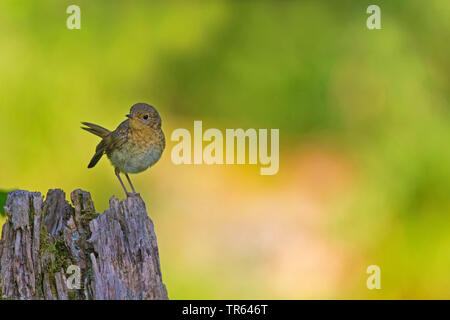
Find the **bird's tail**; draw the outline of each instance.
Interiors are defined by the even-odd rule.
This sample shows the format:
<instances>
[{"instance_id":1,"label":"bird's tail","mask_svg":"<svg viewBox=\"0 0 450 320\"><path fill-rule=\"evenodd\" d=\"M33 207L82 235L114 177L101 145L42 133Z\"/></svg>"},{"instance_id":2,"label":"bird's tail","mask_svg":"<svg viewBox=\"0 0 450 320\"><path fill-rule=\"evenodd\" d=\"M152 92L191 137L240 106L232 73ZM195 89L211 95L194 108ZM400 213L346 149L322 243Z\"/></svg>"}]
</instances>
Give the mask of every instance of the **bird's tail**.
<instances>
[{"instance_id":1,"label":"bird's tail","mask_svg":"<svg viewBox=\"0 0 450 320\"><path fill-rule=\"evenodd\" d=\"M91 123L83 122L81 123L87 127L80 127L83 129L102 138L103 138L107 136L110 132L110 131L100 126ZM95 153L88 166L88 168L90 168L94 167L103 155L105 151L106 145L105 141L102 139L102 141L97 145Z\"/></svg>"},{"instance_id":2,"label":"bird's tail","mask_svg":"<svg viewBox=\"0 0 450 320\"><path fill-rule=\"evenodd\" d=\"M103 140L97 145L96 150L96 151L90 162L88 166L88 168L93 168L101 158L105 152L106 144L104 140Z\"/></svg>"},{"instance_id":3,"label":"bird's tail","mask_svg":"<svg viewBox=\"0 0 450 320\"><path fill-rule=\"evenodd\" d=\"M80 127L83 129L102 138L103 138L109 134L110 132L109 130L97 125L91 123L85 122L83 122L81 123L87 127Z\"/></svg>"}]
</instances>

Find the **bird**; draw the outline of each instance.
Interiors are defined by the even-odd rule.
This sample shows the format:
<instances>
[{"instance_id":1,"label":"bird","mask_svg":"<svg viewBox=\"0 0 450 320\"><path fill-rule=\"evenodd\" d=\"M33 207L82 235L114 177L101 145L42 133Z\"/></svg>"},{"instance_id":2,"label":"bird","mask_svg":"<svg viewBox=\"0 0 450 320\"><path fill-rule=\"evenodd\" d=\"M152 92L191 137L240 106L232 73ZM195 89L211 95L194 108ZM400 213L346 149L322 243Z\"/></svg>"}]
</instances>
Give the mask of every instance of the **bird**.
<instances>
[{"instance_id":1,"label":"bird","mask_svg":"<svg viewBox=\"0 0 450 320\"><path fill-rule=\"evenodd\" d=\"M138 195L128 175L142 172L155 164L160 159L165 147L165 136L161 128L162 120L157 110L151 105L144 103L136 103L130 109L130 113L125 115L128 119L122 122L113 132L98 125L87 122L80 122L85 126L81 128L103 139L99 143L96 147L95 153L87 167L92 169L98 162L105 153L114 167L115 173L126 194L127 197ZM132 193L128 192L120 176L120 172L125 175L132 190Z\"/></svg>"}]
</instances>

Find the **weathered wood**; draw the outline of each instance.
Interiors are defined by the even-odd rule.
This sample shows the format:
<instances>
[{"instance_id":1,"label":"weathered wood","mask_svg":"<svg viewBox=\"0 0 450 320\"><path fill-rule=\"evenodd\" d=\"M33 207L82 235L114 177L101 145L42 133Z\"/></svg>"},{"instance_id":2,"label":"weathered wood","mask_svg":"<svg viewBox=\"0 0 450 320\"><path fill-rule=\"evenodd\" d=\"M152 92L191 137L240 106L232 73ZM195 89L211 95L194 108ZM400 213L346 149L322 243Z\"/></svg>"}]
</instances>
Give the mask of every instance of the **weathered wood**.
<instances>
[{"instance_id":1,"label":"weathered wood","mask_svg":"<svg viewBox=\"0 0 450 320\"><path fill-rule=\"evenodd\" d=\"M61 189L49 190L45 202L40 193L17 190L9 193L5 209L8 219L3 227L0 243L0 294L3 299L49 299L54 300L79 299L168 299L167 292L162 280L157 243L153 224L147 214L145 204L139 196L131 197L119 202L114 196L110 200L110 208L100 215L95 210L94 204L89 193L82 190L76 190L71 193L72 206L65 199L65 194ZM73 274L67 268L79 268L81 284L79 289L70 286L69 281Z\"/></svg>"}]
</instances>

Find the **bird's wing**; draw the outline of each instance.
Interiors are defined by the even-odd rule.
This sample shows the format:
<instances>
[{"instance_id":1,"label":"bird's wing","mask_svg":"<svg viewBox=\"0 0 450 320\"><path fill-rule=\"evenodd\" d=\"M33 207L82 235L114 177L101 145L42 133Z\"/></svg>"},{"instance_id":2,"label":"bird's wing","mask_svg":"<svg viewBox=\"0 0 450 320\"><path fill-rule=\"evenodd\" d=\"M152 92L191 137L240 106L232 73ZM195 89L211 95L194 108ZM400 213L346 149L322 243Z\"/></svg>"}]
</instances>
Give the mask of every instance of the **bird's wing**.
<instances>
[{"instance_id":1,"label":"bird's wing","mask_svg":"<svg viewBox=\"0 0 450 320\"><path fill-rule=\"evenodd\" d=\"M127 140L128 133L129 129L129 120L126 120L120 124L117 128L116 130L112 131L109 135L104 138L105 146L105 152L109 155L113 151L121 147Z\"/></svg>"}]
</instances>

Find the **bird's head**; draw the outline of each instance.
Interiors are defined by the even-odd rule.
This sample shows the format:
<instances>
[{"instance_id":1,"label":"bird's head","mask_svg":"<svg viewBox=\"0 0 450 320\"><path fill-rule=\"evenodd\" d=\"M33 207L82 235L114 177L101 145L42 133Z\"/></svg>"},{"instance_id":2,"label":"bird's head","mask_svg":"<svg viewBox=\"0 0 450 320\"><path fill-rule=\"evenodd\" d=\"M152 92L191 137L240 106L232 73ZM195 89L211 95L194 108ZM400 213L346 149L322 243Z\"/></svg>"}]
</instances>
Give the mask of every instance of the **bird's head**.
<instances>
[{"instance_id":1,"label":"bird's head","mask_svg":"<svg viewBox=\"0 0 450 320\"><path fill-rule=\"evenodd\" d=\"M131 127L137 129L141 129L150 127L156 129L161 128L161 119L159 114L156 109L152 106L145 103L137 103L130 108L130 113L126 115L130 120Z\"/></svg>"}]
</instances>

